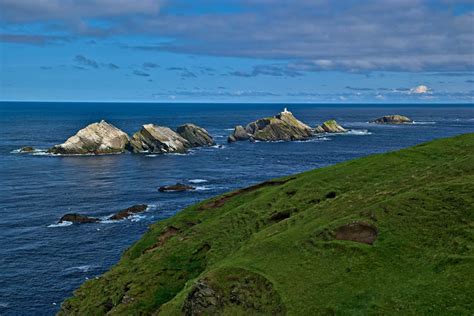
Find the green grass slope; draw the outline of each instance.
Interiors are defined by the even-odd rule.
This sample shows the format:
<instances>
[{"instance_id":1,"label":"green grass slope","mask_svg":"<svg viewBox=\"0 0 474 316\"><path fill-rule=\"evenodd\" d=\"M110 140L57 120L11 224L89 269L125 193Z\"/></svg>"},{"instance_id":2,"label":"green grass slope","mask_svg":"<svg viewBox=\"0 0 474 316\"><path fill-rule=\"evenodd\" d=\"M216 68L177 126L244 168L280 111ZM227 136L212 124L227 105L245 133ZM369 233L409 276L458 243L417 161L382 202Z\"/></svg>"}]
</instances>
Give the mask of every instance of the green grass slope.
<instances>
[{"instance_id":1,"label":"green grass slope","mask_svg":"<svg viewBox=\"0 0 474 316\"><path fill-rule=\"evenodd\" d=\"M114 315L208 315L212 314L237 315L326 315L338 314L473 315L474 309L472 302L474 290L474 133L440 140L399 151L363 158L264 183L217 197L187 208L170 219L154 224L146 234L126 252L120 262L101 277L88 281L63 303L60 314L97 315L107 314Z\"/></svg>"}]
</instances>

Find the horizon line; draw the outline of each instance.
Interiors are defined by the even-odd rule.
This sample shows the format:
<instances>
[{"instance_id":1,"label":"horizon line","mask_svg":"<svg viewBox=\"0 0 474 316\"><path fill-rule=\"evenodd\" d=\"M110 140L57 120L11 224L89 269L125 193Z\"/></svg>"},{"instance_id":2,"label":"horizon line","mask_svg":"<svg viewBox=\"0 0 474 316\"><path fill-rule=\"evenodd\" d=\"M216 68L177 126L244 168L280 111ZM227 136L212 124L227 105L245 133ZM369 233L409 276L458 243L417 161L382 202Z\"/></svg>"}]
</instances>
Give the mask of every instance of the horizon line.
<instances>
[{"instance_id":1,"label":"horizon line","mask_svg":"<svg viewBox=\"0 0 474 316\"><path fill-rule=\"evenodd\" d=\"M474 106L474 101L458 102L439 101L435 102L376 102L372 101L364 102L291 102L293 101L285 102L286 101L278 102L273 101L265 102L248 102L226 101L149 101L133 100L129 101L117 100L0 100L0 103L102 103L106 104L110 103L133 104L133 103L152 104L220 104L224 105L231 104L247 104L251 105L254 104L277 105L283 104L296 105L384 105L388 104L399 105L467 105Z\"/></svg>"}]
</instances>

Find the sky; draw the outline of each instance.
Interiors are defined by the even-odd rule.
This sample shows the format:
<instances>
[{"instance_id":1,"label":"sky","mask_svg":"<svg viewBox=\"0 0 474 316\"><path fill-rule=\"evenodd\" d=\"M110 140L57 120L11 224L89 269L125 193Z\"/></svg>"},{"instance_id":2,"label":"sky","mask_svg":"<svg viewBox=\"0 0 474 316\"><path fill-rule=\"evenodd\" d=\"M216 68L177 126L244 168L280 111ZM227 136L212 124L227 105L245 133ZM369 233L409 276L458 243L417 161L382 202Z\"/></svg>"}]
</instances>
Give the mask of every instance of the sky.
<instances>
[{"instance_id":1,"label":"sky","mask_svg":"<svg viewBox=\"0 0 474 316\"><path fill-rule=\"evenodd\" d=\"M215 102L372 103L474 103L474 0L284 0L0 0L0 101L74 101Z\"/></svg>"}]
</instances>

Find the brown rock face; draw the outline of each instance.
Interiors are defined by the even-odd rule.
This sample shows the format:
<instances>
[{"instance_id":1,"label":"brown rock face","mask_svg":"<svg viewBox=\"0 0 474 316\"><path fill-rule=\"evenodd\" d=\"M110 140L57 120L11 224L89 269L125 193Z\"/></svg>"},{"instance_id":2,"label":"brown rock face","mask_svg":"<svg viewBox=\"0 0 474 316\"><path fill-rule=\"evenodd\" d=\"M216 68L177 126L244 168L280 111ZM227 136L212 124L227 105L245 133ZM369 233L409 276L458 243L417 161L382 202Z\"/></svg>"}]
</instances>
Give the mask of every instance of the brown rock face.
<instances>
[{"instance_id":1,"label":"brown rock face","mask_svg":"<svg viewBox=\"0 0 474 316\"><path fill-rule=\"evenodd\" d=\"M141 213L139 212L144 212L147 208L149 206L142 204L138 205L135 205L131 207L125 209L121 211L120 211L109 218L111 220L120 220L128 217L134 214Z\"/></svg>"},{"instance_id":2,"label":"brown rock face","mask_svg":"<svg viewBox=\"0 0 474 316\"><path fill-rule=\"evenodd\" d=\"M157 242L153 245L145 250L146 253L151 252L163 246L168 240L174 236L176 236L180 231L179 229L173 226L169 226L161 233L159 237Z\"/></svg>"},{"instance_id":3,"label":"brown rock face","mask_svg":"<svg viewBox=\"0 0 474 316\"><path fill-rule=\"evenodd\" d=\"M338 240L345 240L368 244L372 245L375 241L378 235L378 231L376 227L370 224L358 222L344 225L336 229L335 234L335 238Z\"/></svg>"},{"instance_id":4,"label":"brown rock face","mask_svg":"<svg viewBox=\"0 0 474 316\"><path fill-rule=\"evenodd\" d=\"M165 186L161 186L158 190L158 191L163 192L177 192L190 191L195 189L194 187L187 185L179 183L178 183L174 185Z\"/></svg>"},{"instance_id":5,"label":"brown rock face","mask_svg":"<svg viewBox=\"0 0 474 316\"><path fill-rule=\"evenodd\" d=\"M61 218L58 223L61 223L67 221L69 222L82 224L83 223L94 223L99 221L99 219L78 214L74 213L72 214L66 214L63 216Z\"/></svg>"}]
</instances>

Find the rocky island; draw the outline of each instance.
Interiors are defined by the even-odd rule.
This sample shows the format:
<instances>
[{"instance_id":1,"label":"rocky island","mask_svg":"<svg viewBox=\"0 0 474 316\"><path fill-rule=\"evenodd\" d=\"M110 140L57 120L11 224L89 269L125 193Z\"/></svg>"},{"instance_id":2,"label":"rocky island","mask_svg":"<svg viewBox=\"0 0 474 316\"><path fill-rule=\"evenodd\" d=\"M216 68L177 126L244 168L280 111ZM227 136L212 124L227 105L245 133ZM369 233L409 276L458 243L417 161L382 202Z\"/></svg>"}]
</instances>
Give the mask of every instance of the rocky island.
<instances>
[{"instance_id":1,"label":"rocky island","mask_svg":"<svg viewBox=\"0 0 474 316\"><path fill-rule=\"evenodd\" d=\"M203 128L190 123L180 126L176 132L167 127L159 126L152 124L146 124L142 126L142 129L134 134L131 139L127 134L111 124L103 120L98 123L93 123L78 131L77 134L68 139L63 144L57 145L47 150L49 153L66 155L103 154L114 154L129 151L136 153L182 153L193 147L206 146L214 145L215 143L211 135ZM19 152L31 152L35 149L31 147L23 147Z\"/></svg>"},{"instance_id":2,"label":"rocky island","mask_svg":"<svg viewBox=\"0 0 474 316\"><path fill-rule=\"evenodd\" d=\"M406 124L413 123L413 120L405 116L399 115L387 115L382 117L381 117L374 120L370 121L370 123L381 124Z\"/></svg>"},{"instance_id":3,"label":"rocky island","mask_svg":"<svg viewBox=\"0 0 474 316\"><path fill-rule=\"evenodd\" d=\"M63 144L57 145L49 149L48 152L54 154L73 155L96 154L107 154L120 153L124 152L126 147L129 142L129 138L127 134L116 127L102 120L98 123L91 124L77 132L77 134L69 138Z\"/></svg>"},{"instance_id":4,"label":"rocky island","mask_svg":"<svg viewBox=\"0 0 474 316\"><path fill-rule=\"evenodd\" d=\"M151 153L182 153L191 147L189 142L171 129L167 127L158 126L153 124L143 125L142 129L134 134L130 140L129 149L135 153L140 153L144 152Z\"/></svg>"},{"instance_id":5,"label":"rocky island","mask_svg":"<svg viewBox=\"0 0 474 316\"><path fill-rule=\"evenodd\" d=\"M263 118L247 124L245 128L242 126L236 126L233 133L227 138L229 143L242 140L276 141L304 140L313 136L313 130L307 125L295 118L292 113L285 108L282 112L273 117Z\"/></svg>"}]
</instances>

